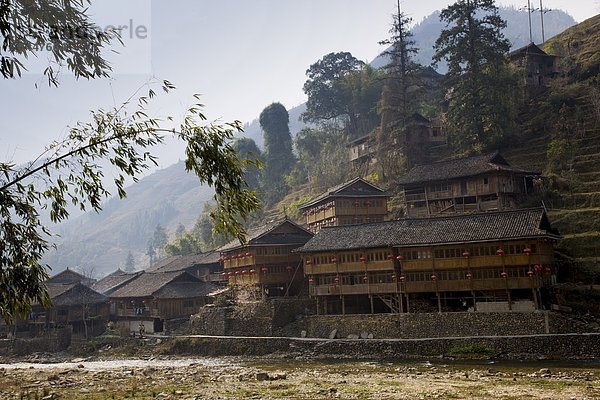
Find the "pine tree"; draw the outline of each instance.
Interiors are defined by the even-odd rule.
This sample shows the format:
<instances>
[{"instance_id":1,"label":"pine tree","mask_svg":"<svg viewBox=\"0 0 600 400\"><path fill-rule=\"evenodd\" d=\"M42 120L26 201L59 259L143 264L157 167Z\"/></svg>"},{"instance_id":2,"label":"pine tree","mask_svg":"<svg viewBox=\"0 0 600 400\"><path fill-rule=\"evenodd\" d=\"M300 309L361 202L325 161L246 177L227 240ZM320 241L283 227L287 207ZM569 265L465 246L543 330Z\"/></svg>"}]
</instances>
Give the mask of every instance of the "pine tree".
<instances>
[{"instance_id":1,"label":"pine tree","mask_svg":"<svg viewBox=\"0 0 600 400\"><path fill-rule=\"evenodd\" d=\"M443 59L448 62L448 72L445 79L446 97L448 104L446 119L449 136L455 146L461 150L473 150L480 151L500 140L505 136L510 128L514 107L514 99L507 95L513 92L515 84L510 72L506 55L510 47L510 43L500 31L506 27L506 23L499 15L494 0L459 0L440 12L440 20L447 23L436 42L434 59L437 63Z\"/></svg>"},{"instance_id":2,"label":"pine tree","mask_svg":"<svg viewBox=\"0 0 600 400\"><path fill-rule=\"evenodd\" d=\"M378 149L377 156L383 177L387 175L396 175L405 168L400 160L406 160L401 154L407 155L416 154L408 146L406 139L406 130L410 118L418 109L418 93L422 87L417 74L422 70L422 66L413 61L413 57L418 51L409 28L412 19L407 17L401 12L400 4L398 0L398 10L393 19L390 38L384 40L379 43L390 46L383 54L389 56L389 63L384 66L386 77L379 104L380 124L375 133ZM397 149L395 152L390 149Z\"/></svg>"},{"instance_id":3,"label":"pine tree","mask_svg":"<svg viewBox=\"0 0 600 400\"><path fill-rule=\"evenodd\" d=\"M132 253L129 250L129 252L126 259L125 266L124 268L126 272L134 272L135 270L135 261Z\"/></svg>"}]
</instances>

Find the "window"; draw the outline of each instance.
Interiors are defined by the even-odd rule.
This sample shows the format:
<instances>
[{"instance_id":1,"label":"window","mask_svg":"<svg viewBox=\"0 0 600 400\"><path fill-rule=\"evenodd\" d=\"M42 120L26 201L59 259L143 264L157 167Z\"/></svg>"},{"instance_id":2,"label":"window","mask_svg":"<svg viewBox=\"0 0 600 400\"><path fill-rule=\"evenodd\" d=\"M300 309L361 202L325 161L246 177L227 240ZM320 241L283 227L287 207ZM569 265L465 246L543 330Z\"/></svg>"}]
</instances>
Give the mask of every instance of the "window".
<instances>
[{"instance_id":1,"label":"window","mask_svg":"<svg viewBox=\"0 0 600 400\"><path fill-rule=\"evenodd\" d=\"M484 185L488 185L489 183L489 179L488 177L484 177L483 179L483 183Z\"/></svg>"},{"instance_id":2,"label":"window","mask_svg":"<svg viewBox=\"0 0 600 400\"><path fill-rule=\"evenodd\" d=\"M434 192L445 192L449 190L449 187L447 182L445 183L441 183L435 184L431 186L431 191Z\"/></svg>"}]
</instances>

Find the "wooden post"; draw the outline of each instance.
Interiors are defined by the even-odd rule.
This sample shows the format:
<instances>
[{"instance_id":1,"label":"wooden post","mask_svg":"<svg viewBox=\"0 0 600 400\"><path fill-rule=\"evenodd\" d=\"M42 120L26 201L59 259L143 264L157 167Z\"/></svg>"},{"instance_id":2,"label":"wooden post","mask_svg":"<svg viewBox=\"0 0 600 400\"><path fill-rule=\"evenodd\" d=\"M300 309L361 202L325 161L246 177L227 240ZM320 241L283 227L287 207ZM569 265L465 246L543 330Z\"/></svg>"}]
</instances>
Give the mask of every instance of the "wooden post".
<instances>
[{"instance_id":1,"label":"wooden post","mask_svg":"<svg viewBox=\"0 0 600 400\"><path fill-rule=\"evenodd\" d=\"M373 296L371 295L369 295L370 300L371 314L374 314L374 307Z\"/></svg>"},{"instance_id":2,"label":"wooden post","mask_svg":"<svg viewBox=\"0 0 600 400\"><path fill-rule=\"evenodd\" d=\"M341 297L342 313L342 315L345 315L345 296L343 295L339 296Z\"/></svg>"}]
</instances>

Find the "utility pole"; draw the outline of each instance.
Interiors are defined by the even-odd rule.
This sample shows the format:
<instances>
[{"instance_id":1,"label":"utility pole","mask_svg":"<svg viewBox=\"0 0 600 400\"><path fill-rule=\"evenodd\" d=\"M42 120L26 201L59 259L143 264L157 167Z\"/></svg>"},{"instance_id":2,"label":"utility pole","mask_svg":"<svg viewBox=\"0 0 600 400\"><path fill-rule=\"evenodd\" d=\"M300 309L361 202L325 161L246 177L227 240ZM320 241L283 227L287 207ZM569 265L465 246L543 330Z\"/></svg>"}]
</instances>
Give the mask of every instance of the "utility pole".
<instances>
[{"instance_id":1,"label":"utility pole","mask_svg":"<svg viewBox=\"0 0 600 400\"><path fill-rule=\"evenodd\" d=\"M529 43L532 43L533 41L532 34L532 30L531 11L531 7L530 0L528 0L527 9L528 13L529 31Z\"/></svg>"}]
</instances>

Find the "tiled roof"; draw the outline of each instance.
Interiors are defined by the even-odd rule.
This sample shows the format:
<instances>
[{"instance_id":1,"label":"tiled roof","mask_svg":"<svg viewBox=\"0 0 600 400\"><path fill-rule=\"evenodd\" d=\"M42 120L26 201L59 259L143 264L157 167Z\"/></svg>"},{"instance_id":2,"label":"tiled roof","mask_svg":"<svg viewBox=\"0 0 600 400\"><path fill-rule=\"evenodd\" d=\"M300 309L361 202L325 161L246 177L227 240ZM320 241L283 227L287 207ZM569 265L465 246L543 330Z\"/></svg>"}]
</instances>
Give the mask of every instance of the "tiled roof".
<instances>
[{"instance_id":1,"label":"tiled roof","mask_svg":"<svg viewBox=\"0 0 600 400\"><path fill-rule=\"evenodd\" d=\"M69 306L101 303L105 302L107 298L105 296L78 282L79 283L70 283L66 284L60 283L45 283L52 301L52 306Z\"/></svg>"},{"instance_id":2,"label":"tiled roof","mask_svg":"<svg viewBox=\"0 0 600 400\"><path fill-rule=\"evenodd\" d=\"M361 178L358 177L351 180L330 188L324 193L312 200L299 206L298 208L302 209L310 207L326 199L331 196L350 196L354 197L359 196L380 196L389 197L384 190L368 182ZM356 190L352 190L352 186L359 182L362 184L360 188ZM363 186L367 186L368 190L364 190Z\"/></svg>"},{"instance_id":3,"label":"tiled roof","mask_svg":"<svg viewBox=\"0 0 600 400\"><path fill-rule=\"evenodd\" d=\"M174 282L165 286L155 293L156 297L172 299L178 298L190 298L206 296L217 289L216 285L206 282Z\"/></svg>"},{"instance_id":4,"label":"tiled roof","mask_svg":"<svg viewBox=\"0 0 600 400\"><path fill-rule=\"evenodd\" d=\"M199 285L203 284L199 279L184 271L178 271L174 272L145 272L139 275L134 279L128 282L123 286L113 292L109 297L113 298L142 297L148 297L153 296L168 285L175 283L186 282L193 282Z\"/></svg>"},{"instance_id":5,"label":"tiled roof","mask_svg":"<svg viewBox=\"0 0 600 400\"><path fill-rule=\"evenodd\" d=\"M116 270L116 271L108 275L92 285L92 289L100 293L107 295L114 291L129 281L133 279L137 276L143 272L141 271L127 273L119 269Z\"/></svg>"},{"instance_id":6,"label":"tiled roof","mask_svg":"<svg viewBox=\"0 0 600 400\"><path fill-rule=\"evenodd\" d=\"M287 219L277 221L273 221L264 225L249 229L247 236L247 243L249 246L256 245L273 244L273 245L296 244L300 245L305 243L314 235L309 231L292 221ZM239 241L236 239L217 249L222 252L227 251L243 247ZM285 224L289 224L295 229L295 233L272 233L278 228Z\"/></svg>"},{"instance_id":7,"label":"tiled roof","mask_svg":"<svg viewBox=\"0 0 600 400\"><path fill-rule=\"evenodd\" d=\"M507 171L518 172L526 174L538 174L538 173L523 170L511 167L505 159L497 152L451 160L437 162L413 167L404 177L400 178L398 183L402 185L432 181L436 181L466 177L497 171Z\"/></svg>"},{"instance_id":8,"label":"tiled roof","mask_svg":"<svg viewBox=\"0 0 600 400\"><path fill-rule=\"evenodd\" d=\"M438 244L483 242L488 241L543 237L559 238L558 233L552 229L544 211L540 208L508 211L413 219L405 219L386 222L323 228L313 238L297 251L304 252L330 251L369 248L390 247L419 246Z\"/></svg>"},{"instance_id":9,"label":"tiled roof","mask_svg":"<svg viewBox=\"0 0 600 400\"><path fill-rule=\"evenodd\" d=\"M211 251L206 253L191 255L169 257L159 262L146 270L149 272L159 272L178 271L182 271L195 266L203 265L218 264L220 255L217 251Z\"/></svg>"},{"instance_id":10,"label":"tiled roof","mask_svg":"<svg viewBox=\"0 0 600 400\"><path fill-rule=\"evenodd\" d=\"M529 43L529 44L524 46L509 53L509 57L512 59L520 57L527 55L534 55L550 57L555 57L557 56L550 55L543 51L543 50L533 43Z\"/></svg>"}]
</instances>

